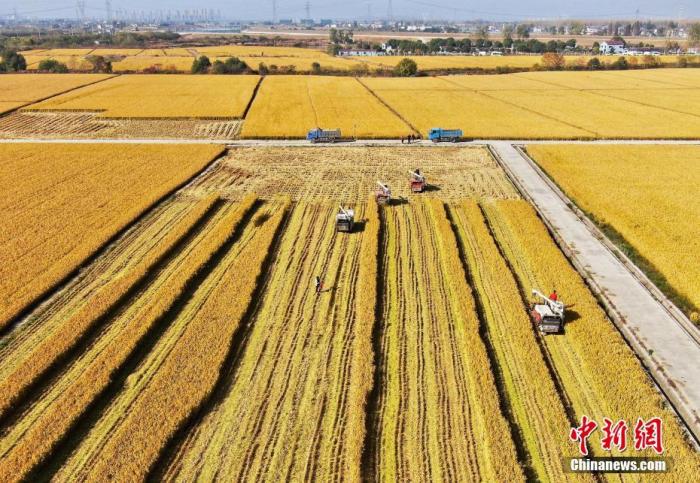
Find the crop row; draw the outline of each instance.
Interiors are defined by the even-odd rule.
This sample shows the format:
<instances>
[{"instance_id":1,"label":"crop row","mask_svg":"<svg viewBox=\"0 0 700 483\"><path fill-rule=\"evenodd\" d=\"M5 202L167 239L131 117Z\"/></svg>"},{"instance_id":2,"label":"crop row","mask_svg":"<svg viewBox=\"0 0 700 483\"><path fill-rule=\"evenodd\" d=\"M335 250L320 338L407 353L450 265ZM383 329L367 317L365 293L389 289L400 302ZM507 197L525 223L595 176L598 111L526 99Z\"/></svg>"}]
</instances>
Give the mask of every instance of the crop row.
<instances>
[{"instance_id":1,"label":"crop row","mask_svg":"<svg viewBox=\"0 0 700 483\"><path fill-rule=\"evenodd\" d=\"M57 476L61 479L87 478L91 480L144 478L163 447L192 413L211 393L220 374L234 334L240 327L243 316L251 303L258 279L264 267L263 262L287 210L287 205L274 204L268 209L264 209L246 227L241 236L201 285L138 369L129 378L131 382L110 405L107 413L103 415Z\"/></svg>"},{"instance_id":2,"label":"crop row","mask_svg":"<svg viewBox=\"0 0 700 483\"><path fill-rule=\"evenodd\" d=\"M7 429L0 442L0 457L4 461L0 468L0 479L23 478L47 457L95 399L111 382L119 370L182 294L189 282L220 247L230 238L232 231L252 204L254 199L248 199L236 208L226 210L206 225L199 236L162 270L157 275L146 293L124 311L105 328L98 339L47 389L35 403L24 412L21 419Z\"/></svg>"},{"instance_id":3,"label":"crop row","mask_svg":"<svg viewBox=\"0 0 700 483\"><path fill-rule=\"evenodd\" d=\"M633 424L640 418L646 419L658 416L664 420L664 437L667 453L674 456L674 477L679 481L690 481L697 470L698 457L685 438L675 416L669 409L621 335L607 318L579 275L552 241L547 231L530 205L523 201L498 201L483 204L487 220L512 267L519 284L527 290L534 287L546 290L556 288L569 308L564 337L546 338L545 345L562 385L572 404L578 418L584 415L598 421L608 418L614 421L621 419ZM601 448L599 437L588 440L597 455L605 454Z\"/></svg>"}]
</instances>

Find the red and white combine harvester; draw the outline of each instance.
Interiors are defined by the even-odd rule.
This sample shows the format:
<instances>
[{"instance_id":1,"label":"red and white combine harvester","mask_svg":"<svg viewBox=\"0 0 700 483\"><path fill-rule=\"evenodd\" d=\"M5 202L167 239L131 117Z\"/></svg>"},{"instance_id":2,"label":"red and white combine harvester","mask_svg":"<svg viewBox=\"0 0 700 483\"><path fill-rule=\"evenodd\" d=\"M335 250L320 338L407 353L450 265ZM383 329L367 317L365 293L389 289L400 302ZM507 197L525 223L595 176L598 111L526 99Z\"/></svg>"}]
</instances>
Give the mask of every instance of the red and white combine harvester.
<instances>
[{"instance_id":1,"label":"red and white combine harvester","mask_svg":"<svg viewBox=\"0 0 700 483\"><path fill-rule=\"evenodd\" d=\"M419 169L415 169L414 171L409 171L410 175L411 175L409 183L411 191L414 193L421 193L426 189L427 183L425 176L421 174Z\"/></svg>"},{"instance_id":2,"label":"red and white combine harvester","mask_svg":"<svg viewBox=\"0 0 700 483\"><path fill-rule=\"evenodd\" d=\"M377 203L381 205L388 204L391 199L391 191L388 185L381 182L377 180L378 188L375 192L375 199Z\"/></svg>"},{"instance_id":3,"label":"red and white combine harvester","mask_svg":"<svg viewBox=\"0 0 700 483\"><path fill-rule=\"evenodd\" d=\"M530 315L533 321L541 333L545 334L556 333L562 333L564 325L564 318L565 308L564 303L546 296L536 289L532 289L532 294L538 296L542 302L533 302L530 311Z\"/></svg>"}]
</instances>

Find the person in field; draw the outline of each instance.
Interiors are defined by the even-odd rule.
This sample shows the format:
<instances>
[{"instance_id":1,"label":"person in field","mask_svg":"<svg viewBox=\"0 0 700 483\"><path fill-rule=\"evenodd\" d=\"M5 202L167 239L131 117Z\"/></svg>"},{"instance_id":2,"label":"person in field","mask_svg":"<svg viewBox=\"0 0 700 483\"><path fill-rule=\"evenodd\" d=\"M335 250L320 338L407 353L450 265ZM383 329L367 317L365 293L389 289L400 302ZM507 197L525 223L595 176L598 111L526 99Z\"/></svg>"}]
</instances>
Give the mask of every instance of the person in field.
<instances>
[{"instance_id":1,"label":"person in field","mask_svg":"<svg viewBox=\"0 0 700 483\"><path fill-rule=\"evenodd\" d=\"M322 287L322 283L320 277L321 276L316 276L315 279L315 290L317 294L321 293Z\"/></svg>"},{"instance_id":2,"label":"person in field","mask_svg":"<svg viewBox=\"0 0 700 483\"><path fill-rule=\"evenodd\" d=\"M549 299L553 301L558 301L558 295L556 290L553 290L551 294L549 295Z\"/></svg>"}]
</instances>

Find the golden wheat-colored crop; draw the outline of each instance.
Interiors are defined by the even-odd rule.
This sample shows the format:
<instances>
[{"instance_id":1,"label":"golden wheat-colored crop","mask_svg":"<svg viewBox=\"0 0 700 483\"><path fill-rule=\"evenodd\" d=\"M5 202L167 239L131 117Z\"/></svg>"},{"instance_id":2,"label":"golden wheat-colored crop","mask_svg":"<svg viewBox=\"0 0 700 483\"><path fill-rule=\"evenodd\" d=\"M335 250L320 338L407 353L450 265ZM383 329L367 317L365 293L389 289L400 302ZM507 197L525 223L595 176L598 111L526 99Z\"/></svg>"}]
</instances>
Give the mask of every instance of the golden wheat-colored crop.
<instances>
[{"instance_id":1,"label":"golden wheat-colored crop","mask_svg":"<svg viewBox=\"0 0 700 483\"><path fill-rule=\"evenodd\" d=\"M507 423L501 412L495 384L484 345L480 337L474 302L460 262L455 238L443 207L437 199L428 203L417 202L384 209L386 221L384 247L384 312L381 318L379 399L372 444L375 476L382 481L486 480L491 481L517 481L523 479Z\"/></svg>"},{"instance_id":2,"label":"golden wheat-colored crop","mask_svg":"<svg viewBox=\"0 0 700 483\"><path fill-rule=\"evenodd\" d=\"M23 417L10 426L0 440L0 480L25 478L32 469L49 455L52 449L96 398L110 383L114 376L153 328L182 294L188 283L223 245L230 237L253 201L249 198L233 208L225 209L204 226L199 235L169 263L166 270L161 270L146 292L107 326L96 341L46 389L41 398L36 401L23 413Z\"/></svg>"},{"instance_id":3,"label":"golden wheat-colored crop","mask_svg":"<svg viewBox=\"0 0 700 483\"><path fill-rule=\"evenodd\" d=\"M139 145L121 146L118 151L107 145L67 145L5 144L0 147L1 158L5 161L0 164L0 206L4 214L4 229L0 235L0 242L3 247L0 268L0 327L5 325L44 292L69 274L113 236L156 201L209 163L223 149L215 146L169 146Z\"/></svg>"},{"instance_id":4,"label":"golden wheat-colored crop","mask_svg":"<svg viewBox=\"0 0 700 483\"><path fill-rule=\"evenodd\" d=\"M20 75L0 75L0 114L12 109L88 84L109 78L109 75L93 74L24 74Z\"/></svg>"},{"instance_id":5,"label":"golden wheat-colored crop","mask_svg":"<svg viewBox=\"0 0 700 483\"><path fill-rule=\"evenodd\" d=\"M688 312L700 310L700 264L688 262L700 259L700 239L697 234L700 223L700 200L698 193L700 174L698 167L699 148L695 146L542 146L529 146L529 151L537 161L581 208L592 215L598 222L612 227L646 260L650 262L665 278L674 290L689 302L686 308Z\"/></svg>"},{"instance_id":6,"label":"golden wheat-colored crop","mask_svg":"<svg viewBox=\"0 0 700 483\"><path fill-rule=\"evenodd\" d=\"M478 205L474 202L463 202L450 207L460 241L463 246L466 262L480 305L486 329L487 338L491 343L514 423L518 426L524 451L528 454L528 466L539 481L562 481L571 476L564 473L561 463L561 456L568 453L571 447L564 437L570 426L566 414L563 397L557 391L537 342L534 328L528 316L516 283L488 230ZM542 408L547 408L546 413L542 413Z\"/></svg>"},{"instance_id":7,"label":"golden wheat-colored crop","mask_svg":"<svg viewBox=\"0 0 700 483\"><path fill-rule=\"evenodd\" d=\"M134 382L125 387L58 475L60 479L77 479L99 480L109 477L118 479L138 477L143 479L162 448L182 424L212 391L219 376L234 334L238 330L244 314L252 302L257 279L264 268L262 264L288 208L288 204L272 203L269 208L263 207L245 229L240 238L196 291L192 298L134 374L129 377Z\"/></svg>"},{"instance_id":8,"label":"golden wheat-colored crop","mask_svg":"<svg viewBox=\"0 0 700 483\"><path fill-rule=\"evenodd\" d=\"M327 129L340 128L344 137L393 137L406 136L413 131L379 101L356 79L347 77L297 76L266 76L259 90L244 124L242 136L248 138L276 138L305 137L309 130L319 127Z\"/></svg>"},{"instance_id":9,"label":"golden wheat-colored crop","mask_svg":"<svg viewBox=\"0 0 700 483\"><path fill-rule=\"evenodd\" d=\"M337 234L334 227L335 203L298 203L291 214L270 269L265 291L252 317L245 351L221 401L187 436L168 472L169 477L185 480L212 478L216 474L239 475L240 479L269 480L284 472L293 480L304 479L332 480L358 471L364 421L362 402L371 379L368 375L369 354L365 352L371 343L372 318L367 318L375 301L371 292L360 293L360 288L372 287L370 267L360 268L360 263L369 261L363 252L376 250L377 236L376 215L369 215L369 226L363 231L350 234ZM324 290L317 295L312 280L318 275L322 278ZM364 207L356 205L356 217L363 219ZM364 306L362 316L354 311Z\"/></svg>"},{"instance_id":10,"label":"golden wheat-colored crop","mask_svg":"<svg viewBox=\"0 0 700 483\"><path fill-rule=\"evenodd\" d=\"M171 249L187 235L213 205L217 198L211 194L197 203L167 234L153 250L148 252L135 266L122 272L116 277L112 278L79 309L60 326L45 334L43 339L37 344L35 338L26 338L26 343L14 350L3 358L3 377L0 383L0 418L33 383L60 358L65 355L86 332L92 328L98 319L103 316L140 280L147 276Z\"/></svg>"},{"instance_id":11,"label":"golden wheat-colored crop","mask_svg":"<svg viewBox=\"0 0 700 483\"><path fill-rule=\"evenodd\" d=\"M570 399L578 419L584 414L598 422L607 417L614 421L622 419L631 424L639 418L646 419L657 416L663 417L666 453L674 457L673 479L677 481L691 481L697 472L700 456L688 443L677 420L620 334L608 319L583 281L551 239L548 232L530 205L523 201L505 201L485 202L484 208L495 235L524 290L535 288L546 290L556 289L569 308L569 315L564 337L545 338L545 345L562 386ZM589 439L589 444L597 454L604 455L598 436ZM575 454L578 450L573 446L568 454Z\"/></svg>"},{"instance_id":12,"label":"golden wheat-colored crop","mask_svg":"<svg viewBox=\"0 0 700 483\"><path fill-rule=\"evenodd\" d=\"M154 75L122 75L102 83L74 91L31 106L31 110L103 111L101 116L113 118L241 118L246 108L259 78L255 76L198 76L182 75L176 76Z\"/></svg>"},{"instance_id":13,"label":"golden wheat-colored crop","mask_svg":"<svg viewBox=\"0 0 700 483\"><path fill-rule=\"evenodd\" d=\"M457 200L465 198L519 198L517 193L503 172L484 148L458 148L449 146L438 150L422 147L406 147L399 150L386 147L363 148L359 147L309 149L305 147L291 147L271 148L251 147L231 149L226 157L211 170L193 184L192 189L199 193L208 193L215 190L226 198L239 199L250 191L266 199L281 193L299 201L332 201L344 203L361 203L376 187L376 181L381 180L389 184L395 196L404 198L423 197L438 197L444 200ZM418 168L427 176L431 189L418 196L410 191L408 171Z\"/></svg>"},{"instance_id":14,"label":"golden wheat-colored crop","mask_svg":"<svg viewBox=\"0 0 700 483\"><path fill-rule=\"evenodd\" d=\"M139 55L125 58L119 61L113 62L113 68L114 72L140 72L148 69L153 71L182 72L190 73L193 64L194 58L185 56L180 57L170 56L143 56Z\"/></svg>"}]
</instances>

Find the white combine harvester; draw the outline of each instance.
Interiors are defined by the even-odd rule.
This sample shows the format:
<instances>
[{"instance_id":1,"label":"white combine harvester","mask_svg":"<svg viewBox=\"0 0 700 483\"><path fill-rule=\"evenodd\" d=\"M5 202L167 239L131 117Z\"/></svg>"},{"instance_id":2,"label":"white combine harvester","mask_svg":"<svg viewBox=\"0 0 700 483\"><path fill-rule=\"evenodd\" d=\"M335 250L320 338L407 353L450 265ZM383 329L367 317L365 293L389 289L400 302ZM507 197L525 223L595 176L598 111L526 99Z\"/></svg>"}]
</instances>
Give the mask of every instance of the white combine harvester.
<instances>
[{"instance_id":1,"label":"white combine harvester","mask_svg":"<svg viewBox=\"0 0 700 483\"><path fill-rule=\"evenodd\" d=\"M427 183L425 176L420 173L419 168L414 171L409 171L410 177L409 183L411 191L415 193L421 193L425 190Z\"/></svg>"},{"instance_id":2,"label":"white combine harvester","mask_svg":"<svg viewBox=\"0 0 700 483\"><path fill-rule=\"evenodd\" d=\"M389 186L377 180L378 187L379 186L375 193L375 199L377 203L381 205L390 203L391 197L391 191Z\"/></svg>"},{"instance_id":3,"label":"white combine harvester","mask_svg":"<svg viewBox=\"0 0 700 483\"><path fill-rule=\"evenodd\" d=\"M532 289L532 294L539 297L542 301L541 303L535 302L533 303L530 311L530 315L533 321L537 326L540 332L544 334L557 333L563 332L565 307L563 302L553 300L546 296L536 289Z\"/></svg>"},{"instance_id":4,"label":"white combine harvester","mask_svg":"<svg viewBox=\"0 0 700 483\"><path fill-rule=\"evenodd\" d=\"M345 232L349 233L353 231L354 227L354 210L350 209L345 209L340 205L339 211L336 216L336 232Z\"/></svg>"}]
</instances>

